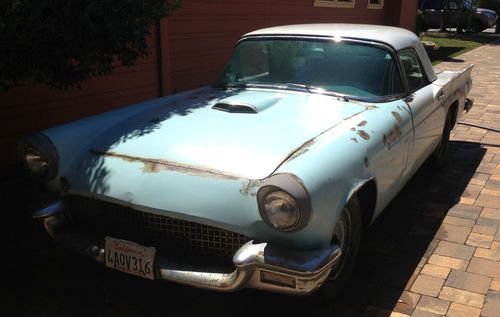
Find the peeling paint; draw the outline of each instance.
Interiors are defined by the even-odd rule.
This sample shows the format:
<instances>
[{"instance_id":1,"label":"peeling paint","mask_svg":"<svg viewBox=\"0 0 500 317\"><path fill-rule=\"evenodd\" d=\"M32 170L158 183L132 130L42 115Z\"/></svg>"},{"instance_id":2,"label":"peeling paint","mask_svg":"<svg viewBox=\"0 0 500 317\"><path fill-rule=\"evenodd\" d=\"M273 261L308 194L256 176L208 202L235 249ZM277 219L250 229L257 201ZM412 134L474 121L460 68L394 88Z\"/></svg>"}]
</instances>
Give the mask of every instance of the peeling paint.
<instances>
[{"instance_id":1,"label":"peeling paint","mask_svg":"<svg viewBox=\"0 0 500 317\"><path fill-rule=\"evenodd\" d=\"M245 182L243 182L243 187L239 190L242 195L247 196L250 194L252 196L256 196L257 192L258 191L253 191L252 193L252 189L257 188L261 186L262 182L261 180L249 180Z\"/></svg>"},{"instance_id":2,"label":"peeling paint","mask_svg":"<svg viewBox=\"0 0 500 317\"><path fill-rule=\"evenodd\" d=\"M228 174L222 171L204 169L203 167L191 166L186 164L162 159L156 159L137 157L111 152L103 152L92 150L90 150L91 153L119 158L128 162L139 162L144 164L143 171L145 173L156 173L162 171L172 171L190 174L191 175L227 179L242 179L243 177Z\"/></svg>"},{"instance_id":3,"label":"peeling paint","mask_svg":"<svg viewBox=\"0 0 500 317\"><path fill-rule=\"evenodd\" d=\"M309 149L312 145L316 143L316 139L311 139L302 145L298 148L293 150L289 155L285 162L288 162L300 156L309 151Z\"/></svg>"},{"instance_id":4,"label":"peeling paint","mask_svg":"<svg viewBox=\"0 0 500 317\"><path fill-rule=\"evenodd\" d=\"M367 123L368 122L364 120L362 121L361 122L357 124L357 126L362 127L366 125Z\"/></svg>"},{"instance_id":5,"label":"peeling paint","mask_svg":"<svg viewBox=\"0 0 500 317\"><path fill-rule=\"evenodd\" d=\"M394 111L392 112L391 112L393 116L397 121L397 122L401 124L403 121L403 119L400 114Z\"/></svg>"},{"instance_id":6,"label":"peeling paint","mask_svg":"<svg viewBox=\"0 0 500 317\"><path fill-rule=\"evenodd\" d=\"M401 131L400 129L396 124L393 129L386 135L387 134L384 134L383 139L384 146L385 145L389 147L394 143L395 143L400 136L401 136Z\"/></svg>"},{"instance_id":7,"label":"peeling paint","mask_svg":"<svg viewBox=\"0 0 500 317\"><path fill-rule=\"evenodd\" d=\"M366 140L369 140L370 139L370 135L363 130L358 130L357 133L359 136Z\"/></svg>"},{"instance_id":8,"label":"peeling paint","mask_svg":"<svg viewBox=\"0 0 500 317\"><path fill-rule=\"evenodd\" d=\"M375 105L368 105L370 106L366 106L367 111L368 110L372 110L380 108L379 107Z\"/></svg>"},{"instance_id":9,"label":"peeling paint","mask_svg":"<svg viewBox=\"0 0 500 317\"><path fill-rule=\"evenodd\" d=\"M352 140L352 141L356 143L358 143L357 139L354 137L350 139Z\"/></svg>"}]
</instances>

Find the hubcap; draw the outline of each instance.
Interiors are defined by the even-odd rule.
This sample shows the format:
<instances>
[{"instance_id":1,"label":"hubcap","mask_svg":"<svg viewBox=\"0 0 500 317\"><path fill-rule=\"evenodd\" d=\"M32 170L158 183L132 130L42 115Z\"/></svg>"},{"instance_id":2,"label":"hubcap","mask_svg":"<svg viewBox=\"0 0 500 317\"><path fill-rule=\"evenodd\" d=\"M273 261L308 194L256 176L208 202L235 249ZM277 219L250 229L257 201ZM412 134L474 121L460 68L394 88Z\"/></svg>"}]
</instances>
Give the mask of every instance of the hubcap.
<instances>
[{"instance_id":1,"label":"hubcap","mask_svg":"<svg viewBox=\"0 0 500 317\"><path fill-rule=\"evenodd\" d=\"M341 257L339 262L336 267L333 268L329 278L332 280L336 279L340 273L341 273L349 253L349 249L351 236L351 221L349 213L346 206L346 208L344 208L335 228L332 240L332 243L336 244L340 247L341 251Z\"/></svg>"}]
</instances>

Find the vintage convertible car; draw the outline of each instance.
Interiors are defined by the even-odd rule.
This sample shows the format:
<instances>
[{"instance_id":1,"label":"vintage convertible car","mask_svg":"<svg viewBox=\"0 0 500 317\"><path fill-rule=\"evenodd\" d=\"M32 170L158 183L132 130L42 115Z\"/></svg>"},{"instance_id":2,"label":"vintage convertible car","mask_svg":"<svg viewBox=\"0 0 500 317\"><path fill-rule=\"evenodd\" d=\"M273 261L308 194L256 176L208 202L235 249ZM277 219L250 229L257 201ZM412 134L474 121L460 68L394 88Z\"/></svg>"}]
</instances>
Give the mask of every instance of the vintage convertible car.
<instances>
[{"instance_id":1,"label":"vintage convertible car","mask_svg":"<svg viewBox=\"0 0 500 317\"><path fill-rule=\"evenodd\" d=\"M347 281L353 269L362 232L381 212L422 164L429 160L436 166L443 164L450 132L456 121L473 103L466 97L471 87L470 67L463 71L435 73L420 41L413 33L399 28L368 25L332 24L310 24L268 28L243 35L218 82L213 85L153 100L45 130L26 137L19 145L20 154L28 171L60 196L60 200L38 211L33 217L41 221L52 238L69 248L103 263L108 267L147 278L172 281L206 289L233 291L246 287L299 295L309 294L321 287L328 293L336 293Z\"/></svg>"}]
</instances>

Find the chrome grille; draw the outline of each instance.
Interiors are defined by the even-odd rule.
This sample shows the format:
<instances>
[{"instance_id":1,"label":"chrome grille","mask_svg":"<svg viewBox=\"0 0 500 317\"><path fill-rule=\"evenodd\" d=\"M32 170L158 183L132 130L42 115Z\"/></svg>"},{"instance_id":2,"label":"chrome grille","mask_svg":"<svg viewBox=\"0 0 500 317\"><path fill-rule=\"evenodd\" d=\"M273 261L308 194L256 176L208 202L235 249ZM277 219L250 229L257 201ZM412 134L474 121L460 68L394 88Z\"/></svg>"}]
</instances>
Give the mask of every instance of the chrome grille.
<instances>
[{"instance_id":1,"label":"chrome grille","mask_svg":"<svg viewBox=\"0 0 500 317\"><path fill-rule=\"evenodd\" d=\"M140 211L116 204L78 196L71 196L66 199L70 207L70 215L75 224L95 233L128 240L165 250L169 252L183 250L191 253L216 255L231 256L245 243L249 241L249 238L240 234L211 226Z\"/></svg>"}]
</instances>

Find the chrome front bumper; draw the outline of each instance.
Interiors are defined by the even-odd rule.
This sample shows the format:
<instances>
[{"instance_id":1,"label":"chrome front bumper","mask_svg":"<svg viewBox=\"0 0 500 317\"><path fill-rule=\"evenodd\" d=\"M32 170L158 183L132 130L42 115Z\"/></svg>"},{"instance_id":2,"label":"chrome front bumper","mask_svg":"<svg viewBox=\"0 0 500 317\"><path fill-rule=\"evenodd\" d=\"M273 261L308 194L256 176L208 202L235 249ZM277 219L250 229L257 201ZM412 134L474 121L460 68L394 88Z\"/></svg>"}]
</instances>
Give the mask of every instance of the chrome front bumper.
<instances>
[{"instance_id":1,"label":"chrome front bumper","mask_svg":"<svg viewBox=\"0 0 500 317\"><path fill-rule=\"evenodd\" d=\"M171 281L200 288L226 292L230 292L245 288L250 288L271 291L293 295L307 295L318 289L328 277L332 267L336 265L340 258L341 251L338 246L332 245L325 249L310 251L303 251L289 250L266 243L255 243L251 241L242 246L233 257L234 271L230 273L201 272L184 270L171 259L167 259L157 254L155 258L155 279ZM87 257L104 263L104 241L79 232L68 223L65 211L65 206L62 201L58 201L34 214L34 218L40 220L50 236L63 246Z\"/></svg>"}]
</instances>

